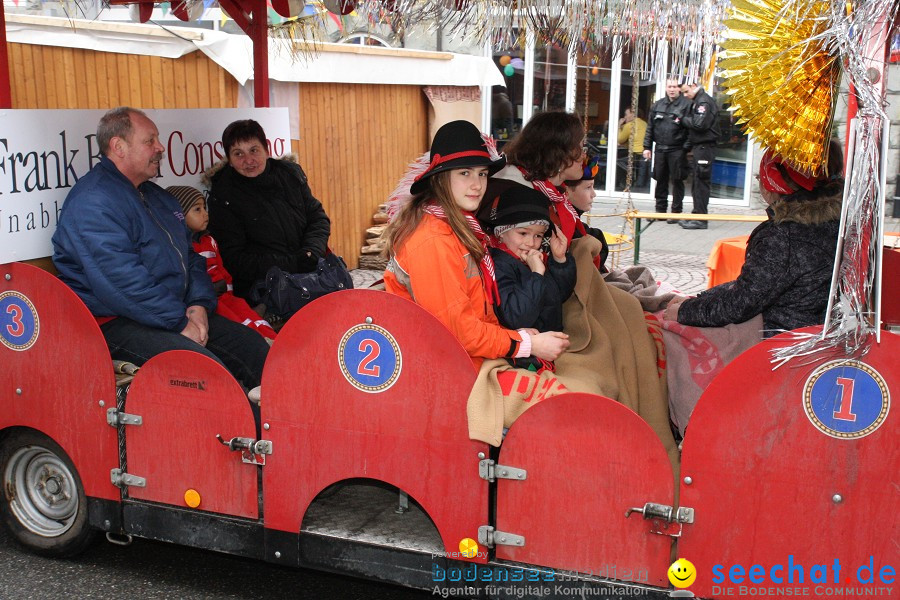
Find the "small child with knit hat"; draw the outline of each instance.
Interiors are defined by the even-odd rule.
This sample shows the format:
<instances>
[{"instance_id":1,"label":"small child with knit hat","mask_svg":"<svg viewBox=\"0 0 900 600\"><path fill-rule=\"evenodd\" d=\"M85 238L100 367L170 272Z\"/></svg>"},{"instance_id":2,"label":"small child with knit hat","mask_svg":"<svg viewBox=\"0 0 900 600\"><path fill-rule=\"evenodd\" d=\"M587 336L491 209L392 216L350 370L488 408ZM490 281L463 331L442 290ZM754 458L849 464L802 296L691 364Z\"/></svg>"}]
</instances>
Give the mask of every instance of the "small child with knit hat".
<instances>
[{"instance_id":1,"label":"small child with knit hat","mask_svg":"<svg viewBox=\"0 0 900 600\"><path fill-rule=\"evenodd\" d=\"M206 230L209 220L205 196L197 189L190 186L170 186L166 190L177 199L181 206L185 224L193 233L192 238L194 251L206 258L208 272L218 295L218 303L215 312L231 320L245 325L257 331L271 343L276 338L276 333L269 323L264 319L243 299L233 295L232 278L225 268L219 253L216 242Z\"/></svg>"},{"instance_id":2,"label":"small child with knit hat","mask_svg":"<svg viewBox=\"0 0 900 600\"><path fill-rule=\"evenodd\" d=\"M563 331L562 305L572 293L576 278L575 262L567 252L568 240L555 228L549 233L550 256L541 251L542 243L551 227L548 197L534 189L519 184L506 189L490 202L482 206L479 216L493 228L491 256L494 262L500 302L494 309L501 324L509 329L527 329L539 331ZM552 363L530 357L522 359L511 359L512 366L540 371L543 367L552 369Z\"/></svg>"},{"instance_id":3,"label":"small child with knit hat","mask_svg":"<svg viewBox=\"0 0 900 600\"><path fill-rule=\"evenodd\" d=\"M599 170L599 156L587 157L582 162L583 171L580 179L570 180L565 181L569 200L579 217L591 209L596 194L594 190L594 182ZM599 257L598 267L602 273L608 272L605 263L609 253L609 245L603 233L599 228L591 227L585 222L585 231L601 243L602 247Z\"/></svg>"}]
</instances>

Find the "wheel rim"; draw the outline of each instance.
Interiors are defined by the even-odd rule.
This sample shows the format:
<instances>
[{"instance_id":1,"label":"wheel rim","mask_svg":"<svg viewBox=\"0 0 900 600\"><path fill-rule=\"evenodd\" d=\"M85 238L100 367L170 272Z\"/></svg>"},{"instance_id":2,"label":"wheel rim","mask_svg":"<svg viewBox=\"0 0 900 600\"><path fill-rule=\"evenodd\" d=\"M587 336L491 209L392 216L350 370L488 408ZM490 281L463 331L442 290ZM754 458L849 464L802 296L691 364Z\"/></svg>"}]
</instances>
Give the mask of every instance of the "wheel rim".
<instances>
[{"instance_id":1,"label":"wheel rim","mask_svg":"<svg viewBox=\"0 0 900 600\"><path fill-rule=\"evenodd\" d=\"M79 501L75 477L68 467L57 455L42 447L28 446L17 450L10 459L4 474L4 485L12 512L19 522L32 533L47 537L54 537L62 535L72 527L78 511Z\"/></svg>"}]
</instances>

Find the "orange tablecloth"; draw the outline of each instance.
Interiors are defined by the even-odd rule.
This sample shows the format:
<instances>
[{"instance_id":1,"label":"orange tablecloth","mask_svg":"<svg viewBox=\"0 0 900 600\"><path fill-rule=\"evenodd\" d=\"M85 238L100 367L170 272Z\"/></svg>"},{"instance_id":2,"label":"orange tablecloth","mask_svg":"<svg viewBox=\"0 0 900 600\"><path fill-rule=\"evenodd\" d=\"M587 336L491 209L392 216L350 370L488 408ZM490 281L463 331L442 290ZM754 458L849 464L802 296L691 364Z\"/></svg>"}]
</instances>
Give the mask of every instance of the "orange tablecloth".
<instances>
[{"instance_id":1,"label":"orange tablecloth","mask_svg":"<svg viewBox=\"0 0 900 600\"><path fill-rule=\"evenodd\" d=\"M707 260L709 288L736 279L743 265L748 236L739 236L717 240ZM900 325L900 248L891 247L896 243L893 237L898 233L887 233L885 237L885 244L890 246L884 248L882 284L882 321L888 324Z\"/></svg>"},{"instance_id":2,"label":"orange tablecloth","mask_svg":"<svg viewBox=\"0 0 900 600\"><path fill-rule=\"evenodd\" d=\"M718 239L711 251L707 264L708 270L708 288L736 279L740 272L743 265L747 243L749 235Z\"/></svg>"}]
</instances>

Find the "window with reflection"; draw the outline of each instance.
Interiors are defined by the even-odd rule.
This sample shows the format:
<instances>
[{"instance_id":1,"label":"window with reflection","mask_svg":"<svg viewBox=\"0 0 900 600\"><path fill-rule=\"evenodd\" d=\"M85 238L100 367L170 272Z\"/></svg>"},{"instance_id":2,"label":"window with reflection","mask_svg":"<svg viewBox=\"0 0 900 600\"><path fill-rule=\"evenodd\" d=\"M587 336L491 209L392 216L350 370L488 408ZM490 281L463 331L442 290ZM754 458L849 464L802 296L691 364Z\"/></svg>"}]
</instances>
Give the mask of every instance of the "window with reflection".
<instances>
[{"instance_id":1,"label":"window with reflection","mask_svg":"<svg viewBox=\"0 0 900 600\"><path fill-rule=\"evenodd\" d=\"M523 37L500 50L493 53L493 60L504 77L505 86L493 86L491 92L491 134L497 142L500 149L521 130L524 104L523 99L525 60L525 41Z\"/></svg>"},{"instance_id":2,"label":"window with reflection","mask_svg":"<svg viewBox=\"0 0 900 600\"><path fill-rule=\"evenodd\" d=\"M595 179L595 188L605 190L607 155L607 149L609 141L609 123L610 89L612 77L611 59L609 54L600 55L592 53L579 52L576 63L576 80L575 111L583 118L586 125L586 138L585 145L587 153L591 156L600 156L600 169Z\"/></svg>"},{"instance_id":3,"label":"window with reflection","mask_svg":"<svg viewBox=\"0 0 900 600\"><path fill-rule=\"evenodd\" d=\"M568 68L568 53L566 49L556 44L544 45L540 44L535 47L535 66L533 104L534 114L550 111L563 111L566 107L566 88Z\"/></svg>"},{"instance_id":4,"label":"window with reflection","mask_svg":"<svg viewBox=\"0 0 900 600\"><path fill-rule=\"evenodd\" d=\"M621 67L621 79L616 110L615 135L610 137L615 141L616 155L615 191L623 191L627 189L633 193L649 194L650 189L650 162L642 157L644 136L646 132L649 109L655 99L656 81L641 79L632 68L632 55L629 47L622 52Z\"/></svg>"},{"instance_id":5,"label":"window with reflection","mask_svg":"<svg viewBox=\"0 0 900 600\"><path fill-rule=\"evenodd\" d=\"M748 137L737 124L737 120L733 112L729 110L728 97L717 83L712 91L707 90L715 99L719 107L719 127L721 134L717 144L711 182L711 197L716 198L742 200L744 196L748 154Z\"/></svg>"}]
</instances>

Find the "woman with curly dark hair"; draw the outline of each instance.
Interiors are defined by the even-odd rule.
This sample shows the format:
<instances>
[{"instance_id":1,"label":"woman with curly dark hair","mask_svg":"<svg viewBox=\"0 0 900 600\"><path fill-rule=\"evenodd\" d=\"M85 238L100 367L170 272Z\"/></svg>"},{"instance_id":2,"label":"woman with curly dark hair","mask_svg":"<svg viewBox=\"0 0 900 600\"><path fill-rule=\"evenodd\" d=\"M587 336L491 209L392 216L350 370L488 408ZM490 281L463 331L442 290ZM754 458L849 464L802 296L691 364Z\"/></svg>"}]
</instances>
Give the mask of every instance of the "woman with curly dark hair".
<instances>
[{"instance_id":1,"label":"woman with curly dark hair","mask_svg":"<svg viewBox=\"0 0 900 600\"><path fill-rule=\"evenodd\" d=\"M545 194L551 200L551 219L570 243L573 238L585 235L585 229L572 205L567 198L565 180L581 179L583 169L582 164L585 131L577 114L555 111L538 113L527 123L519 135L503 148L509 164L491 179L485 197L485 203L491 201L507 188L517 184L531 187Z\"/></svg>"}]
</instances>

